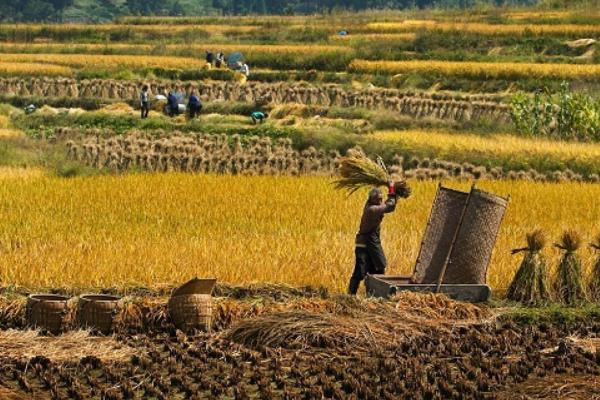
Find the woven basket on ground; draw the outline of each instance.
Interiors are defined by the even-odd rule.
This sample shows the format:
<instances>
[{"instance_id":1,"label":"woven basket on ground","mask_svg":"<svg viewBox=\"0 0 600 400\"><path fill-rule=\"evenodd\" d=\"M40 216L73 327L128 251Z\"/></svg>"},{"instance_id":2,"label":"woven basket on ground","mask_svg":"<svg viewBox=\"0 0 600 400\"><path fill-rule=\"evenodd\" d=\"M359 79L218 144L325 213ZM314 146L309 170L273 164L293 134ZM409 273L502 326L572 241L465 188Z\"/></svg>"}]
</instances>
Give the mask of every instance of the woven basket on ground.
<instances>
[{"instance_id":1,"label":"woven basket on ground","mask_svg":"<svg viewBox=\"0 0 600 400\"><path fill-rule=\"evenodd\" d=\"M81 327L88 328L105 334L110 332L113 328L114 319L119 309L119 303L120 297L100 294L89 294L83 295L79 298L77 317L78 322Z\"/></svg>"},{"instance_id":2,"label":"woven basket on ground","mask_svg":"<svg viewBox=\"0 0 600 400\"><path fill-rule=\"evenodd\" d=\"M69 298L64 296L49 294L33 294L28 297L26 307L26 320L28 325L46 331L56 334L62 330L65 317L67 313L67 302Z\"/></svg>"},{"instance_id":3,"label":"woven basket on ground","mask_svg":"<svg viewBox=\"0 0 600 400\"><path fill-rule=\"evenodd\" d=\"M173 322L177 328L186 331L197 329L206 331L210 330L212 314L212 296L209 294L185 294L171 297L168 304L169 313Z\"/></svg>"},{"instance_id":4,"label":"woven basket on ground","mask_svg":"<svg viewBox=\"0 0 600 400\"><path fill-rule=\"evenodd\" d=\"M216 283L216 279L202 279L194 278L173 291L170 299L168 305L171 318L176 327L184 331L189 331L195 329L209 331L210 329L212 314L212 299L211 295Z\"/></svg>"}]
</instances>

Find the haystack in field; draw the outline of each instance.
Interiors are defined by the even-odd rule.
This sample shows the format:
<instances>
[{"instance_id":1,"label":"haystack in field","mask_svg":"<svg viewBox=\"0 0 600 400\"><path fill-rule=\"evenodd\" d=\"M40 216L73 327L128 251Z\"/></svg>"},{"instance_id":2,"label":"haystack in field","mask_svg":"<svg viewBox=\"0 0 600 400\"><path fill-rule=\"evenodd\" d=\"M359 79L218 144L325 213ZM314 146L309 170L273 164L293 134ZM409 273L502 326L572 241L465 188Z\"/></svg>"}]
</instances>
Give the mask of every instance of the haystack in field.
<instances>
[{"instance_id":1,"label":"haystack in field","mask_svg":"<svg viewBox=\"0 0 600 400\"><path fill-rule=\"evenodd\" d=\"M119 103L114 103L107 105L99 110L101 112L112 114L130 114L134 113L134 109L129 105L125 103L121 102L117 102Z\"/></svg>"},{"instance_id":2,"label":"haystack in field","mask_svg":"<svg viewBox=\"0 0 600 400\"><path fill-rule=\"evenodd\" d=\"M377 163L366 156L360 148L355 148L348 151L347 156L341 158L339 172L342 177L335 182L336 189L347 190L351 194L363 187L383 186L387 186L392 179L382 159L378 158ZM411 193L410 188L405 180L402 179L394 183L395 193L402 198L408 198Z\"/></svg>"},{"instance_id":3,"label":"haystack in field","mask_svg":"<svg viewBox=\"0 0 600 400\"><path fill-rule=\"evenodd\" d=\"M590 279L589 288L590 292L590 296L592 300L600 303L600 234L596 239L591 245L592 248L599 251L598 253L599 255L594 265Z\"/></svg>"},{"instance_id":4,"label":"haystack in field","mask_svg":"<svg viewBox=\"0 0 600 400\"><path fill-rule=\"evenodd\" d=\"M507 298L528 305L538 304L550 300L550 291L548 285L546 261L540 253L546 243L546 237L543 231L538 229L526 235L527 243L527 247L512 250L512 254L526 252L519 268L507 292Z\"/></svg>"},{"instance_id":5,"label":"haystack in field","mask_svg":"<svg viewBox=\"0 0 600 400\"><path fill-rule=\"evenodd\" d=\"M555 289L557 300L565 304L571 305L576 304L586 299L585 289L583 281L582 267L580 259L576 252L580 248L582 241L580 234L576 231L572 230L566 230L561 237L561 242L554 245L565 252L557 270L555 285Z\"/></svg>"}]
</instances>

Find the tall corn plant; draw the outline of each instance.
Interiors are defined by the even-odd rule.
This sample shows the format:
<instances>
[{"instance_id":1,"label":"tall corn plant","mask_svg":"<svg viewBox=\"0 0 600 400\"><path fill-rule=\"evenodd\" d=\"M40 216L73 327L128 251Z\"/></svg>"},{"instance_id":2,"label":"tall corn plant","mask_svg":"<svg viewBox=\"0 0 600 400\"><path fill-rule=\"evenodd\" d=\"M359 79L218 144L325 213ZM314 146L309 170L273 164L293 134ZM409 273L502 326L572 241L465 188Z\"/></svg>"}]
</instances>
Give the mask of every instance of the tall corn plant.
<instances>
[{"instance_id":1,"label":"tall corn plant","mask_svg":"<svg viewBox=\"0 0 600 400\"><path fill-rule=\"evenodd\" d=\"M534 137L539 136L567 140L592 141L600 141L600 99L595 99L588 95L581 93L575 93L571 91L567 82L563 82L558 92L554 94L537 92L533 96L522 93L518 93L514 95L510 103L512 119L518 132L523 136Z\"/></svg>"}]
</instances>

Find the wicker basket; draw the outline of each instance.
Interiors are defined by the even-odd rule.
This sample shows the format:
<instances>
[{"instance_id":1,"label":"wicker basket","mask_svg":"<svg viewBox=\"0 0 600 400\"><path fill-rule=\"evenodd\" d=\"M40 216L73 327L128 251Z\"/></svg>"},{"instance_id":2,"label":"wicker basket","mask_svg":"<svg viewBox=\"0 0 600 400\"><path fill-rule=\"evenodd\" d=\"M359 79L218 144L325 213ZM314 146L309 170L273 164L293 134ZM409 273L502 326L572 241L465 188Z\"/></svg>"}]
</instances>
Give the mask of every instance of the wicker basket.
<instances>
[{"instance_id":1,"label":"wicker basket","mask_svg":"<svg viewBox=\"0 0 600 400\"><path fill-rule=\"evenodd\" d=\"M508 201L501 197L476 189L472 189L462 222L450 256L449 262L444 279L444 283L485 284L488 266L504 214L508 205Z\"/></svg>"},{"instance_id":2,"label":"wicker basket","mask_svg":"<svg viewBox=\"0 0 600 400\"><path fill-rule=\"evenodd\" d=\"M56 334L61 332L67 311L67 302L69 298L65 296L50 294L33 294L28 297L26 307L26 320L28 325L46 331Z\"/></svg>"},{"instance_id":3,"label":"wicker basket","mask_svg":"<svg viewBox=\"0 0 600 400\"><path fill-rule=\"evenodd\" d=\"M82 327L91 329L105 334L110 332L113 328L114 319L119 309L119 302L120 298L116 296L96 294L88 294L80 296L78 305L77 316L78 324Z\"/></svg>"},{"instance_id":4,"label":"wicker basket","mask_svg":"<svg viewBox=\"0 0 600 400\"><path fill-rule=\"evenodd\" d=\"M502 220L508 204L508 200L498 196L473 188L469 194L440 186L436 195L415 268L414 279L415 283L431 284L437 283L447 258L448 262L442 283L453 284L485 284L488 266Z\"/></svg>"},{"instance_id":5,"label":"wicker basket","mask_svg":"<svg viewBox=\"0 0 600 400\"><path fill-rule=\"evenodd\" d=\"M173 322L177 328L183 331L189 331L195 329L210 331L212 312L212 298L210 294L185 294L171 297L168 304L169 313Z\"/></svg>"},{"instance_id":6,"label":"wicker basket","mask_svg":"<svg viewBox=\"0 0 600 400\"><path fill-rule=\"evenodd\" d=\"M436 283L439 277L448 254L451 249L453 237L460 222L460 217L468 199L468 193L458 191L440 186L434 200L430 216L415 267L415 283L429 284Z\"/></svg>"},{"instance_id":7,"label":"wicker basket","mask_svg":"<svg viewBox=\"0 0 600 400\"><path fill-rule=\"evenodd\" d=\"M172 291L171 296L173 297L182 295L197 294L212 294L214 288L216 284L216 279L212 278L204 279L194 278L177 288Z\"/></svg>"}]
</instances>

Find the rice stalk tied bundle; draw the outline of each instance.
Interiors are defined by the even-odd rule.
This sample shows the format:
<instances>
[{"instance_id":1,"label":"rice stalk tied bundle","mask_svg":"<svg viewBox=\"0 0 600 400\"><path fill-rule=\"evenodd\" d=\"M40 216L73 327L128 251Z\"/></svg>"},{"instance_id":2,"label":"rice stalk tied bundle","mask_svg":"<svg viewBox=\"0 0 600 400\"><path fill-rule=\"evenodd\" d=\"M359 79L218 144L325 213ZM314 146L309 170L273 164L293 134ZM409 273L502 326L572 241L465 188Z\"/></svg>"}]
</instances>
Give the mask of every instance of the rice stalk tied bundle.
<instances>
[{"instance_id":1,"label":"rice stalk tied bundle","mask_svg":"<svg viewBox=\"0 0 600 400\"><path fill-rule=\"evenodd\" d=\"M600 302L600 255L596 261L594 265L590 279L589 287L590 291L590 295L592 299L597 302ZM600 252L600 233L594 241L590 246L594 249Z\"/></svg>"},{"instance_id":2,"label":"rice stalk tied bundle","mask_svg":"<svg viewBox=\"0 0 600 400\"><path fill-rule=\"evenodd\" d=\"M383 161L380 157L376 162L367 157L360 149L352 149L348 151L347 156L341 158L340 163L339 171L341 178L335 181L335 188L339 190L347 190L351 194L364 187L372 187L385 186L392 180ZM406 198L410 196L410 188L404 179L394 183L396 193L399 197Z\"/></svg>"},{"instance_id":3,"label":"rice stalk tied bundle","mask_svg":"<svg viewBox=\"0 0 600 400\"><path fill-rule=\"evenodd\" d=\"M558 301L568 305L578 304L586 299L585 286L584 288L581 259L576 252L580 247L582 243L581 235L576 230L566 230L561 237L561 242L554 245L565 252L558 267L555 285L555 289Z\"/></svg>"},{"instance_id":4,"label":"rice stalk tied bundle","mask_svg":"<svg viewBox=\"0 0 600 400\"><path fill-rule=\"evenodd\" d=\"M512 250L512 254L517 254L523 252L527 252L507 292L507 298L511 300L520 302L526 305L533 305L542 303L551 299L550 289L548 285L547 270L547 266L544 258L540 253L547 241L546 236L542 230L538 229L526 235L527 243L527 247Z\"/></svg>"}]
</instances>

